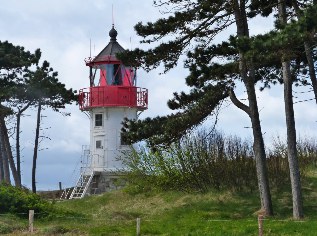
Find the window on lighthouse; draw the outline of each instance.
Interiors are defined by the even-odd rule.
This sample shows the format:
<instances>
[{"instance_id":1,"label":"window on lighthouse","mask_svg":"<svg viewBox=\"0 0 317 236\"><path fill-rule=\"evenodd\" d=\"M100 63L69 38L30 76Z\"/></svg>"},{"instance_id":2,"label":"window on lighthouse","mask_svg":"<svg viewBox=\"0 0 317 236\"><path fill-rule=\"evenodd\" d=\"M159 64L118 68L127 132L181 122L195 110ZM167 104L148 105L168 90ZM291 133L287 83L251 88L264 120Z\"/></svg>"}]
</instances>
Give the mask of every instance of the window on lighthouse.
<instances>
[{"instance_id":1,"label":"window on lighthouse","mask_svg":"<svg viewBox=\"0 0 317 236\"><path fill-rule=\"evenodd\" d=\"M120 65L118 64L114 64L114 75L113 84L116 85L121 85L122 83L122 79Z\"/></svg>"},{"instance_id":2,"label":"window on lighthouse","mask_svg":"<svg viewBox=\"0 0 317 236\"><path fill-rule=\"evenodd\" d=\"M103 118L102 114L95 114L95 127L99 127L103 125Z\"/></svg>"},{"instance_id":3,"label":"window on lighthouse","mask_svg":"<svg viewBox=\"0 0 317 236\"><path fill-rule=\"evenodd\" d=\"M103 69L102 71L102 75L103 77L106 76L106 80L108 85L122 85L123 81L122 80L122 75L121 68L120 64L109 64L105 65L105 71L106 71L105 73Z\"/></svg>"},{"instance_id":4,"label":"window on lighthouse","mask_svg":"<svg viewBox=\"0 0 317 236\"><path fill-rule=\"evenodd\" d=\"M96 143L96 149L102 149L103 148L102 143L102 141L101 140L97 140Z\"/></svg>"},{"instance_id":5,"label":"window on lighthouse","mask_svg":"<svg viewBox=\"0 0 317 236\"><path fill-rule=\"evenodd\" d=\"M126 139L123 135L124 134L120 133L120 138L121 144L122 146L129 145L129 144Z\"/></svg>"}]
</instances>

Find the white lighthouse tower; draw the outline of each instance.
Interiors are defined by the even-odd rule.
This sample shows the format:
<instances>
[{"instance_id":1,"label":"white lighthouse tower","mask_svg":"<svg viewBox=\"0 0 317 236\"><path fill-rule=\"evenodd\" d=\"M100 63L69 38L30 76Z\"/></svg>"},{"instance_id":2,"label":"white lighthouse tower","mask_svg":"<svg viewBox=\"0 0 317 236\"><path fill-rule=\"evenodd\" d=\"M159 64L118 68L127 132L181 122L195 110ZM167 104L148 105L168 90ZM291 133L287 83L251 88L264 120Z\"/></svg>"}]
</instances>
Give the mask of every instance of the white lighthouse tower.
<instances>
[{"instance_id":1,"label":"white lighthouse tower","mask_svg":"<svg viewBox=\"0 0 317 236\"><path fill-rule=\"evenodd\" d=\"M90 87L81 89L79 93L79 102L80 110L88 112L90 119L90 141L89 150L86 156L88 159L85 168L83 168L78 182L72 193L70 198L81 198L87 193L96 193L109 191L120 174L120 170L125 169L122 163L118 158L125 150L129 150L130 146L125 143L121 136L122 123L125 118L132 119L137 119L137 113L146 109L148 104L148 91L144 88L136 87L136 69L124 65L116 58L116 54L124 51L116 39L118 33L113 26L109 33L110 41L106 47L94 58L88 58L85 63L89 68L89 73Z\"/></svg>"}]
</instances>

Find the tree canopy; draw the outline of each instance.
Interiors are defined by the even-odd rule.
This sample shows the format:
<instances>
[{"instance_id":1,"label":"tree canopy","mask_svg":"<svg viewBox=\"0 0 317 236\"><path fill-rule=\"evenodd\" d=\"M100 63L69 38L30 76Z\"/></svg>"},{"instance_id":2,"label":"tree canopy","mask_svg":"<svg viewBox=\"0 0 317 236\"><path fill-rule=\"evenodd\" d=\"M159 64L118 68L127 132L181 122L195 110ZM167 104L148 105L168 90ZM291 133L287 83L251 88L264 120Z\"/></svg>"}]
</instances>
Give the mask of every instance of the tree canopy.
<instances>
[{"instance_id":1,"label":"tree canopy","mask_svg":"<svg viewBox=\"0 0 317 236\"><path fill-rule=\"evenodd\" d=\"M235 87L235 83L241 80L239 69L239 53L243 51L245 60L251 62L255 70L255 83L260 81L263 89L270 86L270 84L283 83L281 76L280 58L283 51L288 50L288 55L292 62L293 68L292 72L294 80L301 84L307 84L307 60L305 55L304 42L310 36L308 32L316 26L316 6L305 3L307 8L298 20L293 19L290 23L284 26L277 24L277 28L265 34L248 37L238 37L232 34L227 40L217 44L213 43L216 35L235 22L229 1L197 1L156 1L155 5L169 7L176 10L166 18L162 18L153 23L149 22L145 24L139 22L135 27L136 33L144 38L140 43L150 43L158 46L148 50L136 49L120 55L119 56L125 63L148 70L156 68L162 63L166 72L176 66L182 53L187 55L184 65L190 72L186 79L186 84L194 88L188 93L174 94L174 98L168 102L169 109L182 111L163 117L147 118L143 121L132 121L126 122L123 130L127 138L132 142L149 139L151 144L172 142L181 137L184 133L202 122L222 100L228 97L228 90ZM278 4L274 1L251 1L245 6L248 10L246 15L251 18L259 14L266 16L270 15ZM204 107L205 111L199 114L193 119L186 119L187 115L195 112L205 95L210 107ZM223 93L214 93L220 86ZM177 117L177 126L174 121ZM176 127L180 129L172 129Z\"/></svg>"}]
</instances>

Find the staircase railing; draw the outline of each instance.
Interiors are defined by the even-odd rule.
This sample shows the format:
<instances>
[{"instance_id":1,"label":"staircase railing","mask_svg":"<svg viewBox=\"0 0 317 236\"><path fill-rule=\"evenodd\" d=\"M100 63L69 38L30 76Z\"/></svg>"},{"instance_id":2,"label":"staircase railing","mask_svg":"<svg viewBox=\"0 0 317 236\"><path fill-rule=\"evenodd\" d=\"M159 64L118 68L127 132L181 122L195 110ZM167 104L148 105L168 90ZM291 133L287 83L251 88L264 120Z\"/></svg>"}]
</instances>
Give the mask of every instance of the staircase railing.
<instances>
[{"instance_id":1,"label":"staircase railing","mask_svg":"<svg viewBox=\"0 0 317 236\"><path fill-rule=\"evenodd\" d=\"M69 199L76 186L77 186L82 175L91 175L92 171L88 166L91 166L91 158L89 150L89 145L83 145L82 148L82 153L80 161L80 167L78 170L77 167L79 163L76 166L71 177L70 176L71 182L71 186L74 186L75 184L75 187L69 187L64 189L60 197L61 200L65 199ZM76 172L77 174L74 173Z\"/></svg>"},{"instance_id":2,"label":"staircase railing","mask_svg":"<svg viewBox=\"0 0 317 236\"><path fill-rule=\"evenodd\" d=\"M73 190L69 198L70 199L76 199L84 197L93 178L94 174L94 173L92 170L91 173L88 175L81 173L81 174L78 180L76 185Z\"/></svg>"}]
</instances>

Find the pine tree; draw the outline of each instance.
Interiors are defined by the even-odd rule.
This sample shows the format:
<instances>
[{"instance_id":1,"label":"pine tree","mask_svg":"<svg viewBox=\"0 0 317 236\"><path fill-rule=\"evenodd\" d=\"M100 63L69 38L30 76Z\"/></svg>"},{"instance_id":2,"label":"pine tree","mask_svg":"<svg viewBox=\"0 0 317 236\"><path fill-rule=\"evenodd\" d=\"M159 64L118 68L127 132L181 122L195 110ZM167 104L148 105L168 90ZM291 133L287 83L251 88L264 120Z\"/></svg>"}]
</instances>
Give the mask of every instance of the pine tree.
<instances>
[{"instance_id":1,"label":"pine tree","mask_svg":"<svg viewBox=\"0 0 317 236\"><path fill-rule=\"evenodd\" d=\"M148 118L143 121L127 121L123 130L129 140L134 141L146 139L152 144L163 143L167 144L178 139L193 128L205 120L222 100L229 96L234 104L247 113L251 120L254 138L254 151L257 164L258 181L262 208L268 216L273 214L266 165L266 158L255 92L256 74L255 68L246 58L245 51L241 48L233 46L231 42L224 42L218 45L212 45L214 38L232 24L236 24L237 34L233 37L237 41L242 41L249 38L246 1L206 1L195 2L191 1L156 1L158 5L175 9L172 16L158 20L154 23L145 24L139 23L135 26L137 33L145 38L142 42L147 43L160 42L158 46L146 51L140 49L136 49L120 56L128 64L142 67L147 70L158 67L162 62L166 72L177 64L180 55L187 53L186 67L190 69L190 74L186 79L186 83L193 88L189 94L174 94L174 98L167 103L172 110L180 109L180 112L164 117ZM242 104L236 97L234 91L236 80L242 80L247 90L249 105ZM173 40L161 42L168 35L173 35ZM216 62L222 60L226 63Z\"/></svg>"},{"instance_id":2,"label":"pine tree","mask_svg":"<svg viewBox=\"0 0 317 236\"><path fill-rule=\"evenodd\" d=\"M32 99L31 101L37 106L37 112L36 125L35 140L33 156L32 175L32 191L36 194L36 173L38 154L40 133L41 115L43 108L47 107L52 109L57 112L64 108L66 104L70 104L75 101L77 101L77 97L72 89L66 89L64 84L58 81L58 73L53 70L47 61L44 61L42 66L37 66L36 71L29 71L27 75L27 79L28 93Z\"/></svg>"},{"instance_id":3,"label":"pine tree","mask_svg":"<svg viewBox=\"0 0 317 236\"><path fill-rule=\"evenodd\" d=\"M20 132L20 119L23 112L31 106L37 107L37 120L32 172L32 191L36 192L35 176L36 170L36 163L38 151L41 112L44 107L48 107L58 112L67 105L77 100L77 97L72 89L66 89L64 84L60 83L57 78L57 72L54 72L47 61L43 62L42 66L37 66L42 54L39 49L32 53L19 46L15 46L7 42L0 42L0 67L1 75L0 84L1 88L0 97L0 148L1 152L0 161L3 161L0 165L0 177L10 183L10 175L8 172L9 165L15 181L15 185L21 187L20 152L19 136ZM17 117L16 136L17 162L15 166L10 144L8 132L5 121L6 116L14 114L14 111Z\"/></svg>"},{"instance_id":4,"label":"pine tree","mask_svg":"<svg viewBox=\"0 0 317 236\"><path fill-rule=\"evenodd\" d=\"M285 112L287 132L287 145L289 166L293 200L293 218L298 219L303 218L303 206L301 188L300 172L296 147L296 132L292 88L294 83L298 84L299 77L306 77L307 66L316 102L317 94L317 84L314 63L313 49L315 48L316 42L315 31L317 23L316 16L317 9L316 1L304 1L292 0L290 1L279 1L274 4L270 4L268 8L268 1L259 1L254 3L253 9L266 9L265 15L271 14L275 7L277 11L276 30L267 41L271 47L275 44L275 50L270 49L271 52L279 52L280 62L282 71L280 73L282 77L281 81L284 85L284 96ZM307 86L307 80L303 78L302 83Z\"/></svg>"},{"instance_id":5,"label":"pine tree","mask_svg":"<svg viewBox=\"0 0 317 236\"><path fill-rule=\"evenodd\" d=\"M33 64L37 63L40 56L40 50L36 50L33 54L25 50L24 47L14 45L6 41L2 43L0 40L0 85L1 89L0 94L0 130L1 128L0 136L1 156L3 161L3 165L1 165L3 168L0 172L4 173L4 177L7 182L10 183L10 177L7 166L9 162L12 175L14 179L16 186L21 187L21 181L20 174L17 169L15 165L9 141L8 131L6 126L5 119L7 116L12 114L12 109L5 106L2 104L7 101L14 96L14 91L16 88L18 75L22 73L24 69Z\"/></svg>"}]
</instances>

